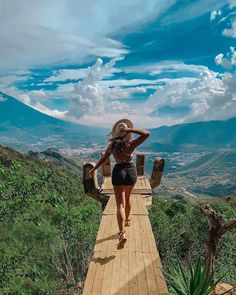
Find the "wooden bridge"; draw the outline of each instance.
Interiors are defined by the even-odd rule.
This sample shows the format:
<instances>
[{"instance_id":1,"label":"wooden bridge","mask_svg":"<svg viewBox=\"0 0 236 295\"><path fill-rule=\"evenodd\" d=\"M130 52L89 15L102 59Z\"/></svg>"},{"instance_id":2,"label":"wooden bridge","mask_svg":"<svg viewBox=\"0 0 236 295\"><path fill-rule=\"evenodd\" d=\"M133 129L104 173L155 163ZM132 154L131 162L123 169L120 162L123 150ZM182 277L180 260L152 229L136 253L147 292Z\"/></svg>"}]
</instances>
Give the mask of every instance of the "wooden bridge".
<instances>
[{"instance_id":1,"label":"wooden bridge","mask_svg":"<svg viewBox=\"0 0 236 295\"><path fill-rule=\"evenodd\" d=\"M144 154L137 154L136 159L136 164L138 175L138 179L132 192L131 199L131 213L130 215L131 223L130 227L126 227L126 233L127 241L123 249L117 250L116 245L118 238L118 227L116 217L116 205L114 193L111 182L111 164L108 158L102 167L103 179L102 187L98 187L96 171L92 178L88 175L88 171L94 166L94 163L88 163L84 165L84 187L85 191L88 195L102 203L104 209L96 241L92 258L90 262L83 292L83 295L156 295L168 292L167 287L162 271L162 267L159 255L149 219L147 208L151 207L152 197L152 189L160 184L162 173L164 166L164 159L158 158L154 160L153 170L151 179L144 175Z\"/></svg>"}]
</instances>

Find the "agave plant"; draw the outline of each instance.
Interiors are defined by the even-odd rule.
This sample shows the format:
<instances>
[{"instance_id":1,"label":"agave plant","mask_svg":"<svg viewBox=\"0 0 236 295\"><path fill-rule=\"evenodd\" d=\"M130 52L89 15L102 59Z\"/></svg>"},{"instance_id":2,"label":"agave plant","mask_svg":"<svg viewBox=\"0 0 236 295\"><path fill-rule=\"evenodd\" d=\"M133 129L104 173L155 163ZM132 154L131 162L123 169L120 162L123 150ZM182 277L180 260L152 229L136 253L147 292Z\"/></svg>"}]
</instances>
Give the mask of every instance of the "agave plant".
<instances>
[{"instance_id":1,"label":"agave plant","mask_svg":"<svg viewBox=\"0 0 236 295\"><path fill-rule=\"evenodd\" d=\"M173 290L168 294L184 295L207 295L214 290L216 286L222 279L226 274L224 275L216 281L214 281L213 274L209 276L206 275L206 268L199 258L195 266L190 265L190 276L186 275L179 261L178 260L177 266L173 267L172 274L168 275L169 279L169 284ZM222 295L226 293L220 294Z\"/></svg>"}]
</instances>

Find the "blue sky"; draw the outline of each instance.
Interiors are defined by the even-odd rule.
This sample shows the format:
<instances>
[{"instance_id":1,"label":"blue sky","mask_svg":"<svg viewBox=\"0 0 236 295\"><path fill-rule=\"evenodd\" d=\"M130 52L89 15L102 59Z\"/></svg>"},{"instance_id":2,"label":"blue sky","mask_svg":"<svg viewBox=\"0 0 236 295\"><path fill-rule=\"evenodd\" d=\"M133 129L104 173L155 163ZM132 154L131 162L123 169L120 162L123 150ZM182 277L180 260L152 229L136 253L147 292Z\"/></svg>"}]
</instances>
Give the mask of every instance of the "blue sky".
<instances>
[{"instance_id":1,"label":"blue sky","mask_svg":"<svg viewBox=\"0 0 236 295\"><path fill-rule=\"evenodd\" d=\"M236 0L200 0L196 1L154 0L139 1L129 0L111 1L54 0L50 1L22 0L14 1L0 0L0 90L15 97L22 102L40 111L59 118L87 125L108 127L120 118L128 117L139 127L154 127L188 122L221 119L226 119L236 116Z\"/></svg>"}]
</instances>

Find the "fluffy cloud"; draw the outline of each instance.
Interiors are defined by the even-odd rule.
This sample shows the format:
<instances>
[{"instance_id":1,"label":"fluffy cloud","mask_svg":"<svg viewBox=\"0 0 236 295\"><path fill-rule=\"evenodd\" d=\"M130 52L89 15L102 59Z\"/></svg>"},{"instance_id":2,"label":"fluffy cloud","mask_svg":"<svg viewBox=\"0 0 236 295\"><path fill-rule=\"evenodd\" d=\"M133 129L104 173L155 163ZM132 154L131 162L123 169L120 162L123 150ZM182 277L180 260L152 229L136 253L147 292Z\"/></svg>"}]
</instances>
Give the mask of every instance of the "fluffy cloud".
<instances>
[{"instance_id":1,"label":"fluffy cloud","mask_svg":"<svg viewBox=\"0 0 236 295\"><path fill-rule=\"evenodd\" d=\"M187 21L193 19L210 12L214 10L218 10L228 3L228 0L220 0L222 1L214 0L210 0L206 1L204 0L201 0L197 1L186 1L180 2L180 4L177 9L178 10L174 10L170 13L164 16L162 22L166 24L172 24L174 23Z\"/></svg>"},{"instance_id":2,"label":"fluffy cloud","mask_svg":"<svg viewBox=\"0 0 236 295\"><path fill-rule=\"evenodd\" d=\"M231 27L232 28L226 29L223 30L223 35L227 37L236 38L236 19L235 18L232 22Z\"/></svg>"},{"instance_id":3,"label":"fluffy cloud","mask_svg":"<svg viewBox=\"0 0 236 295\"><path fill-rule=\"evenodd\" d=\"M222 119L226 119L236 115L235 107L236 105L236 86L235 75L231 74L220 74L210 70L204 66L187 65L180 62L174 62L172 66L170 62L160 65L148 65L146 69L153 76L155 71L159 73L165 68L172 69L177 69L177 64L181 66L183 73L191 72L191 77L186 77L175 79L168 78L163 79L103 80L104 75L108 75L118 60L113 59L111 62L104 65L102 60L98 59L96 63L90 68L87 77L78 83L74 84L70 83L70 89L67 88L66 96L71 102L66 118L82 124L97 125L107 127L113 121L125 116L131 118L136 124L140 123L140 117L143 124L147 127L154 127L165 124L168 125L179 123L203 120ZM125 98L131 94L141 91L145 92L148 87L153 87L151 83L155 84L156 92L148 97L145 102L126 103ZM161 114L161 110L166 107L171 107L172 109L184 107L189 108L189 112L183 116L178 118L173 111L166 115ZM125 70L129 72L134 70L134 67ZM143 86L137 86L143 83Z\"/></svg>"},{"instance_id":4,"label":"fluffy cloud","mask_svg":"<svg viewBox=\"0 0 236 295\"><path fill-rule=\"evenodd\" d=\"M16 83L17 82L22 82L27 80L30 76L30 71L16 71L15 74L9 74L0 76L0 87L7 87L11 85Z\"/></svg>"},{"instance_id":5,"label":"fluffy cloud","mask_svg":"<svg viewBox=\"0 0 236 295\"><path fill-rule=\"evenodd\" d=\"M210 14L210 20L213 21L214 20L221 15L221 10L213 10Z\"/></svg>"},{"instance_id":6,"label":"fluffy cloud","mask_svg":"<svg viewBox=\"0 0 236 295\"><path fill-rule=\"evenodd\" d=\"M225 119L236 115L236 104L234 100L236 92L235 82L236 76L231 74L220 75L207 69L206 71L202 72L199 78L193 78L188 80L178 79L170 81L146 101L145 108L150 111L154 110L158 115L158 111L165 106L180 107L190 107L191 112L178 121L185 122L219 119Z\"/></svg>"},{"instance_id":7,"label":"fluffy cloud","mask_svg":"<svg viewBox=\"0 0 236 295\"><path fill-rule=\"evenodd\" d=\"M189 73L194 74L198 74L208 69L206 68L208 67L201 65L185 64L184 62L172 60L167 60L158 63L145 65L135 66L129 67L125 67L124 70L127 73L147 73L154 76L154 75L158 75L164 73L173 73L184 72L187 74Z\"/></svg>"},{"instance_id":8,"label":"fluffy cloud","mask_svg":"<svg viewBox=\"0 0 236 295\"><path fill-rule=\"evenodd\" d=\"M173 4L174 0L162 0L158 1L152 0L144 1L122 0L115 3L105 0L98 1L94 0L86 1L88 0L53 0L49 1L45 0L37 1L20 0L16 1L0 0L0 33L1 71L10 71L24 68L55 64L55 63L66 64L80 63L90 61L94 56L107 57L111 58L128 53L129 49L119 41L111 37L116 33L125 30L126 33L151 20L167 10Z\"/></svg>"},{"instance_id":9,"label":"fluffy cloud","mask_svg":"<svg viewBox=\"0 0 236 295\"><path fill-rule=\"evenodd\" d=\"M41 103L40 104L39 102L32 106L32 107L37 110L50 116L55 117L61 119L65 119L67 112L68 111L63 111L63 112L56 109L50 109Z\"/></svg>"},{"instance_id":10,"label":"fluffy cloud","mask_svg":"<svg viewBox=\"0 0 236 295\"><path fill-rule=\"evenodd\" d=\"M99 84L100 81L111 72L115 62L119 61L122 58L115 58L108 63L104 65L102 60L98 59L96 63L91 67L89 69L87 76L83 80L78 83L74 85L71 92L66 94L69 100L70 98L70 106L67 117L75 121L79 119L85 115L88 116L96 114L102 116L108 112L119 112L126 111L130 108L127 103L116 101L112 101L112 98L117 98L120 97L119 91L116 91L117 96L114 97L114 90L107 86Z\"/></svg>"},{"instance_id":11,"label":"fluffy cloud","mask_svg":"<svg viewBox=\"0 0 236 295\"><path fill-rule=\"evenodd\" d=\"M84 70L85 77L79 82L60 84L59 82L57 89L52 91L42 89L29 91L25 93L12 87L8 89L7 93L16 97L23 102L38 110L47 114L82 124L108 127L114 122L122 117L128 117L134 122L136 126L150 127L154 127L194 121L218 119L226 119L236 115L236 75L232 73L220 74L209 69L205 66L199 65L187 65L180 61L168 61L156 64L125 68L121 79L106 79L106 77L111 77L116 69L117 63L123 58L119 57L113 59L109 62L104 64L102 60L98 59L94 65ZM68 101L69 107L61 111L47 107L49 101L55 97L63 99ZM230 53L225 56L217 55L216 62L221 65L225 65L225 59L235 64L234 50L232 46ZM66 75L74 78L78 73L74 72L68 73L61 70L54 73L52 77L64 79ZM130 78L130 73L145 73L145 79L124 79L126 72ZM156 78L163 73L178 73L181 78L160 78ZM179 109L189 110L181 115L177 115ZM139 93L141 98L132 99L132 96ZM152 94L148 96L147 91L152 88ZM169 109L169 112L162 112L163 109Z\"/></svg>"},{"instance_id":12,"label":"fluffy cloud","mask_svg":"<svg viewBox=\"0 0 236 295\"><path fill-rule=\"evenodd\" d=\"M225 68L228 69L230 69L236 66L236 52L234 47L230 47L230 53L229 51L226 55L226 57L223 56L225 55L221 53L216 56L215 59L216 64L220 65Z\"/></svg>"}]
</instances>

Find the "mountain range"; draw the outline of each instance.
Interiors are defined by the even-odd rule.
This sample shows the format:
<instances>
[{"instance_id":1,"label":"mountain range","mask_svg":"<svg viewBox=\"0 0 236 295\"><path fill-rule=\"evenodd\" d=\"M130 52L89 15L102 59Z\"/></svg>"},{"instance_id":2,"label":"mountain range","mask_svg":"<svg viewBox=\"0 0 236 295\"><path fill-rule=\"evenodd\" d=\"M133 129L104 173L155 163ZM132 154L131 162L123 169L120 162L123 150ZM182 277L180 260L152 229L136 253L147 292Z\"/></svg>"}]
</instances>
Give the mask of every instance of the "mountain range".
<instances>
[{"instance_id":1,"label":"mountain range","mask_svg":"<svg viewBox=\"0 0 236 295\"><path fill-rule=\"evenodd\" d=\"M177 151L190 152L208 151L212 151L222 149L236 149L236 117L230 119L223 121L218 120L212 121L197 122L181 124L170 126L164 126L154 129L150 129L151 135L147 141L143 144L143 148L153 151L170 151L168 152Z\"/></svg>"},{"instance_id":2,"label":"mountain range","mask_svg":"<svg viewBox=\"0 0 236 295\"><path fill-rule=\"evenodd\" d=\"M0 92L0 143L7 145L12 146L20 150L30 150L41 151L50 147L57 148L75 148L79 146L92 147L95 145L104 145L106 141L106 136L108 129L86 126L65 121L49 116L34 109L24 104L15 98ZM222 149L236 149L236 118L232 118L224 121L217 120L213 121L195 122L155 128L149 129L152 135L139 148L143 150L156 151L167 151L165 152L180 151L187 152L212 151Z\"/></svg>"},{"instance_id":3,"label":"mountain range","mask_svg":"<svg viewBox=\"0 0 236 295\"><path fill-rule=\"evenodd\" d=\"M50 147L61 148L75 148L79 145L83 144L90 145L94 143L94 142L101 143L106 134L107 130L100 128L81 125L62 120L49 116L34 109L22 103L15 98L0 92L0 137L1 143L15 147L22 150L42 150Z\"/></svg>"}]
</instances>

